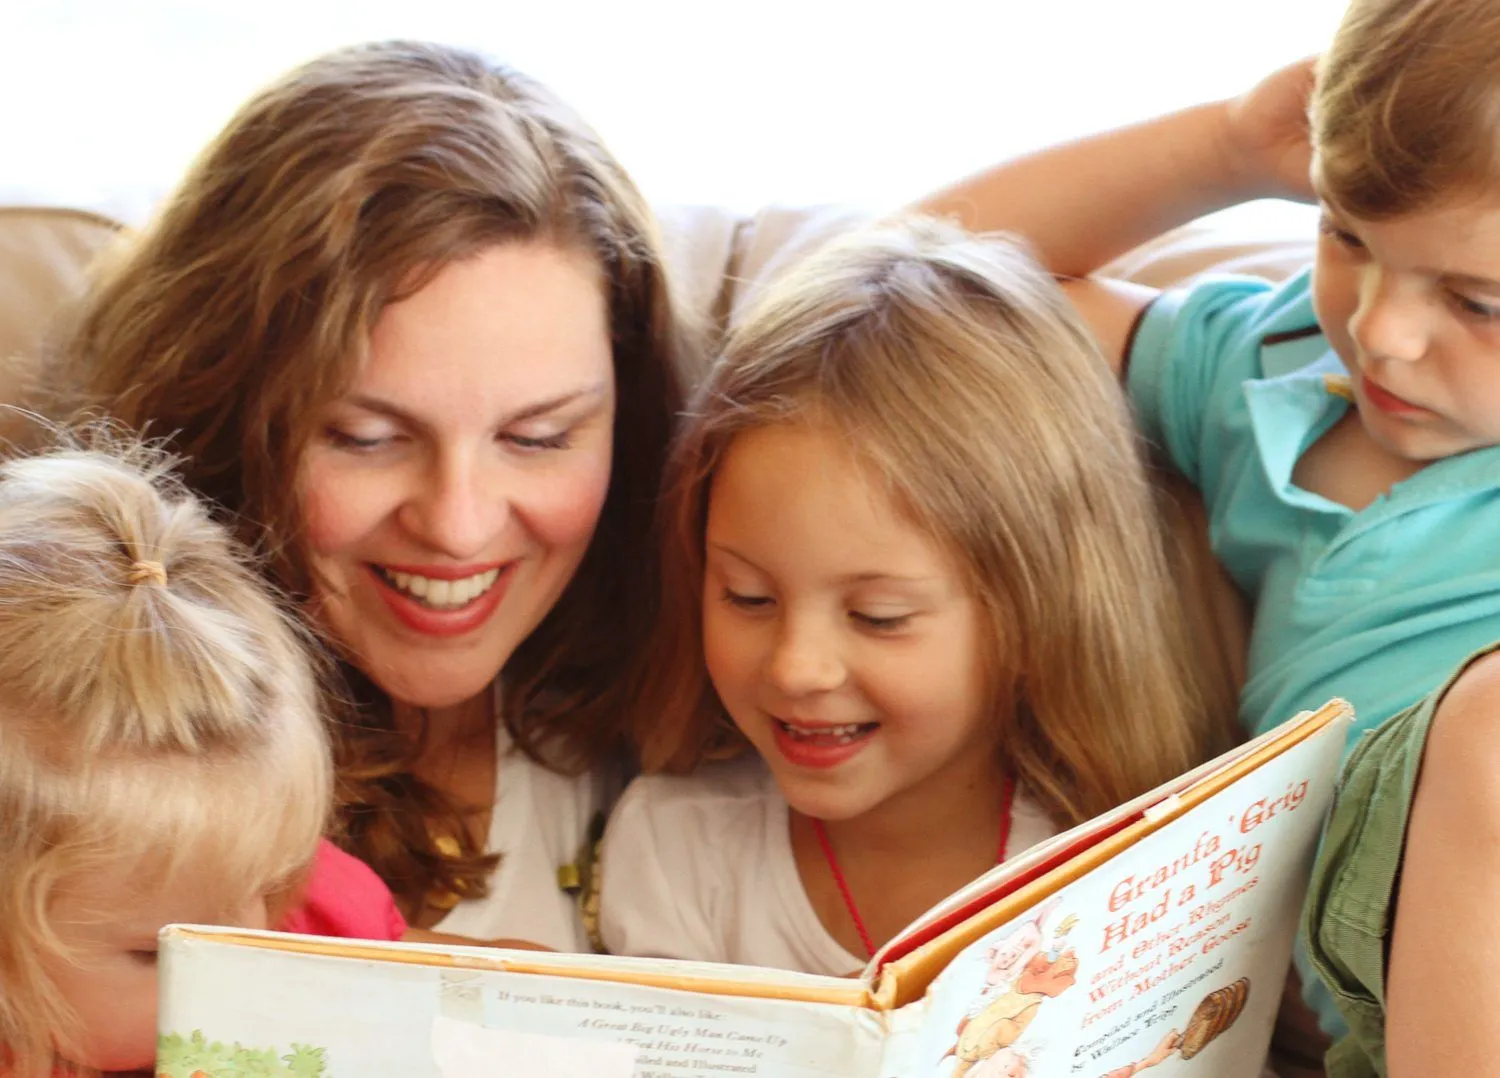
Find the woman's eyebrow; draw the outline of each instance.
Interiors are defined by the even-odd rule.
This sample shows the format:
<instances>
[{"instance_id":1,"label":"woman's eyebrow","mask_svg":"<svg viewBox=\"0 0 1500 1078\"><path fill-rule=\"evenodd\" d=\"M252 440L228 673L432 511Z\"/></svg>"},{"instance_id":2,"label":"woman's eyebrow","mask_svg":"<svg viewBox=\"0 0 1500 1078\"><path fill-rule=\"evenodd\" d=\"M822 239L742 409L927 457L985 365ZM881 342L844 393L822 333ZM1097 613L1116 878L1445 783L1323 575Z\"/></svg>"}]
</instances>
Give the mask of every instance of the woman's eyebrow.
<instances>
[{"instance_id":1,"label":"woman's eyebrow","mask_svg":"<svg viewBox=\"0 0 1500 1078\"><path fill-rule=\"evenodd\" d=\"M500 425L507 425L545 415L579 401L591 398L601 399L606 395L607 387L606 382L600 381L587 386L529 404L504 417ZM364 393L354 393L343 398L343 403L369 412L387 417L407 426L418 429L425 429L430 425L407 409L392 401L382 397Z\"/></svg>"}]
</instances>

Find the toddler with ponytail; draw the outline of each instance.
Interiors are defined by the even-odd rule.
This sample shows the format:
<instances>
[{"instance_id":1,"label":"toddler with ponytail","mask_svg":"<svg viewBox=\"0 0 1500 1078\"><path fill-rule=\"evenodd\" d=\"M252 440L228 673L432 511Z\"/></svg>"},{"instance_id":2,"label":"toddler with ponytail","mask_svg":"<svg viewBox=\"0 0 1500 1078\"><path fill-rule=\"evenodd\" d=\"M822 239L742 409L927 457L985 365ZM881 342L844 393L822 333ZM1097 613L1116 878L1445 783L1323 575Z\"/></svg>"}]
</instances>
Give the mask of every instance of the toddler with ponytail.
<instances>
[{"instance_id":1,"label":"toddler with ponytail","mask_svg":"<svg viewBox=\"0 0 1500 1078\"><path fill-rule=\"evenodd\" d=\"M191 922L258 927L281 924L312 870L331 800L331 766L313 669L298 631L221 527L172 479L168 460L142 445L73 446L0 464L0 1075L31 1077L150 1069L155 1055L156 938L163 923Z\"/></svg>"}]
</instances>

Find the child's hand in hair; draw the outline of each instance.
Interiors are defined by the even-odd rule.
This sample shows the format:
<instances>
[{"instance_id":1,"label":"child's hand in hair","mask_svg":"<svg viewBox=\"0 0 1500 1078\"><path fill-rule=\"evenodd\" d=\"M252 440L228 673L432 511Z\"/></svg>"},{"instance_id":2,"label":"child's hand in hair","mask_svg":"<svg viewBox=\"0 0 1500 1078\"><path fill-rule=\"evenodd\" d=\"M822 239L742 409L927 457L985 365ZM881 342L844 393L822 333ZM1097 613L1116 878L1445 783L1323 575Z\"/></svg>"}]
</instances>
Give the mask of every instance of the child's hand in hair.
<instances>
[{"instance_id":1,"label":"child's hand in hair","mask_svg":"<svg viewBox=\"0 0 1500 1078\"><path fill-rule=\"evenodd\" d=\"M1316 200L1310 181L1311 149L1309 138L1308 105L1316 80L1316 57L1308 57L1274 71L1228 105L1230 152L1233 164L1249 185L1266 197L1281 197L1304 201Z\"/></svg>"}]
</instances>

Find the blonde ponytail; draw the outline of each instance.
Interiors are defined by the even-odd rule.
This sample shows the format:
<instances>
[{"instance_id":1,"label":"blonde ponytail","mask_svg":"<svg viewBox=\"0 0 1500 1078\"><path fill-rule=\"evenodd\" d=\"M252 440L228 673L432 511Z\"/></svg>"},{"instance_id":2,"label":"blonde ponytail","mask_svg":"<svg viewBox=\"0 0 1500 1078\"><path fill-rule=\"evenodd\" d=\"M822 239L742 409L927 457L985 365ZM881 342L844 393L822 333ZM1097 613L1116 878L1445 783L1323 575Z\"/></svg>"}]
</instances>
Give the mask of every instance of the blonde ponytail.
<instances>
[{"instance_id":1,"label":"blonde ponytail","mask_svg":"<svg viewBox=\"0 0 1500 1078\"><path fill-rule=\"evenodd\" d=\"M47 1073L55 1045L68 1046L69 1018L42 971L44 956L59 947L46 913L58 887L122 865L145 887L172 888L185 869L222 893L204 897L229 909L290 885L310 861L331 802L331 769L315 677L302 636L227 533L173 477L170 459L150 447L95 430L50 453L0 463L0 821L0 1038L19 1073Z\"/></svg>"}]
</instances>

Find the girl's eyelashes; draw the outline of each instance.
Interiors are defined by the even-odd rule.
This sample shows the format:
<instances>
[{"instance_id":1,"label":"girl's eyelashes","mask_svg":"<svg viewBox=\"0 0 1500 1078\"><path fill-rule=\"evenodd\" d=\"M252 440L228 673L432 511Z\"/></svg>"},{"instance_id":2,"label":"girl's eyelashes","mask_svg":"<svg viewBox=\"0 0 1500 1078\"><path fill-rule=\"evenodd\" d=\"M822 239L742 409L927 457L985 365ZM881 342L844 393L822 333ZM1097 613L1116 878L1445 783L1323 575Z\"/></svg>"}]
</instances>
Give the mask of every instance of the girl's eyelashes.
<instances>
[{"instance_id":1,"label":"girl's eyelashes","mask_svg":"<svg viewBox=\"0 0 1500 1078\"><path fill-rule=\"evenodd\" d=\"M1320 216L1318 225L1319 231L1344 247L1354 250L1362 250L1364 246L1363 242L1353 233L1335 223L1326 213Z\"/></svg>"},{"instance_id":2,"label":"girl's eyelashes","mask_svg":"<svg viewBox=\"0 0 1500 1078\"><path fill-rule=\"evenodd\" d=\"M857 627L878 633L893 633L907 628L915 615L908 613L893 615L877 615L850 609L847 616ZM762 612L774 607L775 601L771 596L736 591L727 587L721 587L720 599L733 608L745 611Z\"/></svg>"},{"instance_id":3,"label":"girl's eyelashes","mask_svg":"<svg viewBox=\"0 0 1500 1078\"><path fill-rule=\"evenodd\" d=\"M1450 290L1449 294L1454 304L1462 313L1483 321L1495 321L1500 320L1500 306L1481 302L1473 299L1458 291Z\"/></svg>"},{"instance_id":4,"label":"girl's eyelashes","mask_svg":"<svg viewBox=\"0 0 1500 1078\"><path fill-rule=\"evenodd\" d=\"M850 611L850 618L863 627L878 632L895 632L907 627L912 619L913 615L909 614L878 616L854 611Z\"/></svg>"},{"instance_id":5,"label":"girl's eyelashes","mask_svg":"<svg viewBox=\"0 0 1500 1078\"><path fill-rule=\"evenodd\" d=\"M1500 305L1478 301L1459 291L1451 288L1446 291L1454 307L1463 314L1484 321L1500 321ZM1365 244L1354 233L1340 226L1325 213L1319 217L1319 231L1347 250L1360 253L1365 250Z\"/></svg>"}]
</instances>

